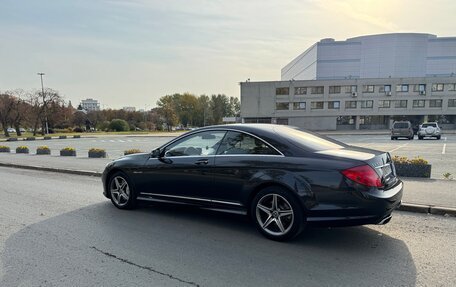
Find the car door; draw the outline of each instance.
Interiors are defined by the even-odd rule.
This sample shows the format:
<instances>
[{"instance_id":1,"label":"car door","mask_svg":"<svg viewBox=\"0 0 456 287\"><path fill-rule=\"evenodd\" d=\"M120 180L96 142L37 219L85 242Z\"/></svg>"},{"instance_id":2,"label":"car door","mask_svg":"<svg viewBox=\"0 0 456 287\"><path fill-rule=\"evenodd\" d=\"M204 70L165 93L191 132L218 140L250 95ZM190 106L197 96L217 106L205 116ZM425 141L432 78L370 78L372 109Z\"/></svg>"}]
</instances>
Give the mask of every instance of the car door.
<instances>
[{"instance_id":1,"label":"car door","mask_svg":"<svg viewBox=\"0 0 456 287\"><path fill-rule=\"evenodd\" d=\"M228 131L223 140L218 150L215 160L213 197L218 200L223 202L238 203L244 200L247 195L248 190L255 180L265 180L265 170L270 170L279 167L283 164L283 155L275 149L257 137L246 133L235 131Z\"/></svg>"},{"instance_id":2,"label":"car door","mask_svg":"<svg viewBox=\"0 0 456 287\"><path fill-rule=\"evenodd\" d=\"M156 197L169 200L198 200L204 202L210 197L210 192L213 187L213 177L211 171L214 164L214 158L218 147L226 132L218 130L212 131L205 131L193 133L166 146L161 151L161 155L156 157L151 157L145 164L141 172L141 177L139 189L142 195Z\"/></svg>"}]
</instances>

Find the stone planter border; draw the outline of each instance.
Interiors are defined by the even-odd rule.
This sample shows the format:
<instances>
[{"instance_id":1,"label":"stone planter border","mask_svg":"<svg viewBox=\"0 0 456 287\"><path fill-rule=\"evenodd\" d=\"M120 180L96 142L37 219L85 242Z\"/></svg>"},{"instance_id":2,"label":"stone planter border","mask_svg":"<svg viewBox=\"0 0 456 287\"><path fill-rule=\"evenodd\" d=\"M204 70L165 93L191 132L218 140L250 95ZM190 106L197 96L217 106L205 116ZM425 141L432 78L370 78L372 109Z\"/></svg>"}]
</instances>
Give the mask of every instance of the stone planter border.
<instances>
[{"instance_id":1,"label":"stone planter border","mask_svg":"<svg viewBox=\"0 0 456 287\"><path fill-rule=\"evenodd\" d=\"M37 148L36 154L39 155L50 155L51 153L51 151L48 147L47 149L43 148Z\"/></svg>"},{"instance_id":2,"label":"stone planter border","mask_svg":"<svg viewBox=\"0 0 456 287\"><path fill-rule=\"evenodd\" d=\"M76 150L69 150L64 149L60 150L60 156L76 156Z\"/></svg>"},{"instance_id":3,"label":"stone planter border","mask_svg":"<svg viewBox=\"0 0 456 287\"><path fill-rule=\"evenodd\" d=\"M10 153L10 151L11 151L9 147L5 146L0 146L0 153Z\"/></svg>"},{"instance_id":4,"label":"stone planter border","mask_svg":"<svg viewBox=\"0 0 456 287\"><path fill-rule=\"evenodd\" d=\"M37 139L34 137L28 137L23 140L29 141L33 141Z\"/></svg>"},{"instance_id":5,"label":"stone planter border","mask_svg":"<svg viewBox=\"0 0 456 287\"><path fill-rule=\"evenodd\" d=\"M396 174L401 177L415 177L430 178L431 174L431 165L429 164L422 165L412 164L403 164L395 163L394 165L396 170Z\"/></svg>"},{"instance_id":6,"label":"stone planter border","mask_svg":"<svg viewBox=\"0 0 456 287\"><path fill-rule=\"evenodd\" d=\"M8 138L7 141L18 141L18 138Z\"/></svg>"},{"instance_id":7,"label":"stone planter border","mask_svg":"<svg viewBox=\"0 0 456 287\"><path fill-rule=\"evenodd\" d=\"M46 140L50 140L53 138L50 136L44 136L44 138L42 139Z\"/></svg>"},{"instance_id":8,"label":"stone planter border","mask_svg":"<svg viewBox=\"0 0 456 287\"><path fill-rule=\"evenodd\" d=\"M67 136L63 135L61 135L60 137L59 135L59 139L67 139Z\"/></svg>"},{"instance_id":9,"label":"stone planter border","mask_svg":"<svg viewBox=\"0 0 456 287\"><path fill-rule=\"evenodd\" d=\"M88 157L91 158L106 158L106 151L89 151L88 153Z\"/></svg>"},{"instance_id":10,"label":"stone planter border","mask_svg":"<svg viewBox=\"0 0 456 287\"><path fill-rule=\"evenodd\" d=\"M16 149L16 153L19 154L28 154L29 152L29 151L28 147L17 147Z\"/></svg>"}]
</instances>

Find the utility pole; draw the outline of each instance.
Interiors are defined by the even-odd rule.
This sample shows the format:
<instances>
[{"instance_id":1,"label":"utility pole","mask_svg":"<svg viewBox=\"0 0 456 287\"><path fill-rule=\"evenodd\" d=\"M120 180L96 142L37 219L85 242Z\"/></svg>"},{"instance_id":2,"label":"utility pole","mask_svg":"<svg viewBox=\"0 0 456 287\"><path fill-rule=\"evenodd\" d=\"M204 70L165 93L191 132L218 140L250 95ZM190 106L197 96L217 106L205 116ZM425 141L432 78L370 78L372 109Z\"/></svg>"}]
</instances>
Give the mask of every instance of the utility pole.
<instances>
[{"instance_id":1,"label":"utility pole","mask_svg":"<svg viewBox=\"0 0 456 287\"><path fill-rule=\"evenodd\" d=\"M43 75L45 75L45 73L36 73L40 76L41 80L42 93L43 101L45 116L45 133L48 134L49 134L48 122L47 113L47 105L45 101L45 97L43 81Z\"/></svg>"}]
</instances>

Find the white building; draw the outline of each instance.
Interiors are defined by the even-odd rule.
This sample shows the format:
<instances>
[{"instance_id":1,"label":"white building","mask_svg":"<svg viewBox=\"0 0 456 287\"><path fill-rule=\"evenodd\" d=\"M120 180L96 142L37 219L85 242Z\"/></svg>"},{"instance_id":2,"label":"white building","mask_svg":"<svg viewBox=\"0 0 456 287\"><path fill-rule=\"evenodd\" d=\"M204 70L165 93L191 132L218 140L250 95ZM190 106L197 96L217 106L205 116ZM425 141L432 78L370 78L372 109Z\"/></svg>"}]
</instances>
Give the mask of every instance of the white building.
<instances>
[{"instance_id":1,"label":"white building","mask_svg":"<svg viewBox=\"0 0 456 287\"><path fill-rule=\"evenodd\" d=\"M430 34L408 33L387 34L373 35L350 38L344 41L336 41L330 38L321 40L313 45L281 69L281 80L318 80L333 79L382 78L443 77L453 76L456 72L456 37L440 37Z\"/></svg>"},{"instance_id":2,"label":"white building","mask_svg":"<svg viewBox=\"0 0 456 287\"><path fill-rule=\"evenodd\" d=\"M82 100L81 102L81 106L84 110L89 111L99 111L100 109L100 103L96 100L89 98L90 99Z\"/></svg>"},{"instance_id":3,"label":"white building","mask_svg":"<svg viewBox=\"0 0 456 287\"><path fill-rule=\"evenodd\" d=\"M128 112L135 112L136 110L136 108L135 107L131 107L130 105L130 107L126 106L127 107L123 107L122 110Z\"/></svg>"},{"instance_id":4,"label":"white building","mask_svg":"<svg viewBox=\"0 0 456 287\"><path fill-rule=\"evenodd\" d=\"M315 130L358 129L388 129L394 120L409 120L415 125L427 120L436 120L447 128L456 128L456 37L443 38L428 34L393 34L375 35L352 38L345 41L335 41L331 39L325 39L315 44L283 68L281 72L282 81L256 82L241 83L241 117L244 122L263 122L294 125L300 127Z\"/></svg>"}]
</instances>

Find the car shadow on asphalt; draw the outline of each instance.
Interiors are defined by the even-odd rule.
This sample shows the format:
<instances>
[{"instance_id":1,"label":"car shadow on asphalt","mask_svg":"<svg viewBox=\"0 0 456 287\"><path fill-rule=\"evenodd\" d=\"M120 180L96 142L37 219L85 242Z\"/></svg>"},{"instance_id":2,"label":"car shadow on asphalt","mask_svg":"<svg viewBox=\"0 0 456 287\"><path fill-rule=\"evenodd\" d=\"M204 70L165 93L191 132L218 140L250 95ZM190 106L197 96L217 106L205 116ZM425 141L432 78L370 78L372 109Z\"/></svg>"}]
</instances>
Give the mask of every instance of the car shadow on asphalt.
<instances>
[{"instance_id":1,"label":"car shadow on asphalt","mask_svg":"<svg viewBox=\"0 0 456 287\"><path fill-rule=\"evenodd\" d=\"M3 277L0 281L0 286L34 285L81 286L99 285L110 286L133 285L141 286L168 285L235 286L392 286L414 286L416 281L416 269L412 256L404 242L377 231L368 226L330 229L326 228L308 229L295 240L284 243L267 240L260 235L246 216L228 214L182 206L149 204L133 211L118 210L107 201L55 216L25 227L8 238L2 253Z\"/></svg>"}]
</instances>

